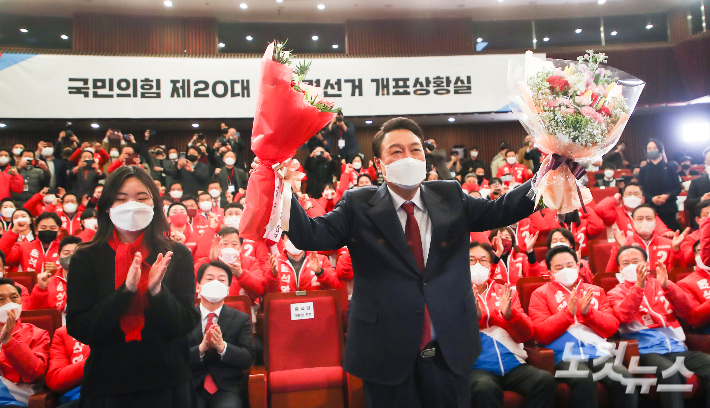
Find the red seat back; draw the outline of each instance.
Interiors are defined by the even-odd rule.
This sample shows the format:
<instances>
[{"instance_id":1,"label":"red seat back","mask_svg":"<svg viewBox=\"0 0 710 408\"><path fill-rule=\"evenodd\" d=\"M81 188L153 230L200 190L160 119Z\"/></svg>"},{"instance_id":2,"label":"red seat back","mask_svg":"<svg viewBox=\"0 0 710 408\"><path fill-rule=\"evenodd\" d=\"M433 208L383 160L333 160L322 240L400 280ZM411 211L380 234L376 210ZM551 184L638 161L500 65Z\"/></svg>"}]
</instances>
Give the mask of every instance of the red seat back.
<instances>
[{"instance_id":1,"label":"red seat back","mask_svg":"<svg viewBox=\"0 0 710 408\"><path fill-rule=\"evenodd\" d=\"M538 247L534 248L536 258L537 262L544 262L548 251L547 245L543 247Z\"/></svg>"},{"instance_id":2,"label":"red seat back","mask_svg":"<svg viewBox=\"0 0 710 408\"><path fill-rule=\"evenodd\" d=\"M20 284L26 288L30 294L34 287L37 282L37 272L12 272L7 274L7 277Z\"/></svg>"},{"instance_id":3,"label":"red seat back","mask_svg":"<svg viewBox=\"0 0 710 408\"><path fill-rule=\"evenodd\" d=\"M607 264L611 255L611 253L616 243L610 243L604 240L605 241L590 241L589 246L589 260L590 268L594 274L605 272Z\"/></svg>"},{"instance_id":4,"label":"red seat back","mask_svg":"<svg viewBox=\"0 0 710 408\"><path fill-rule=\"evenodd\" d=\"M595 202L598 203L602 200L607 197L612 197L619 192L618 188L614 187L603 188L599 187L589 188Z\"/></svg>"},{"instance_id":5,"label":"red seat back","mask_svg":"<svg viewBox=\"0 0 710 408\"><path fill-rule=\"evenodd\" d=\"M336 366L342 365L344 350L341 309L339 292L335 290L311 291L298 296L294 293L269 293L264 298L264 360L268 372L308 368ZM292 320L292 304L312 303L313 318L308 319Z\"/></svg>"},{"instance_id":6,"label":"red seat back","mask_svg":"<svg viewBox=\"0 0 710 408\"><path fill-rule=\"evenodd\" d=\"M600 273L594 275L594 279L593 281L595 285L600 287L607 293L616 286L619 282L616 276L616 273L611 272L609 273L604 272Z\"/></svg>"},{"instance_id":7,"label":"red seat back","mask_svg":"<svg viewBox=\"0 0 710 408\"><path fill-rule=\"evenodd\" d=\"M670 271L669 274L669 278L672 282L676 283L683 279L693 272L694 271L694 267L678 267L680 268L675 268Z\"/></svg>"},{"instance_id":8,"label":"red seat back","mask_svg":"<svg viewBox=\"0 0 710 408\"><path fill-rule=\"evenodd\" d=\"M41 309L43 310L22 311L20 319L23 323L28 323L33 325L48 332L50 340L53 339L54 333L55 330L62 326L62 316L58 309Z\"/></svg>"},{"instance_id":9,"label":"red seat back","mask_svg":"<svg viewBox=\"0 0 710 408\"><path fill-rule=\"evenodd\" d=\"M521 305L525 312L528 313L528 307L532 293L538 288L543 285L550 281L550 276L545 276L543 277L527 277L519 278L516 284L517 289Z\"/></svg>"},{"instance_id":10,"label":"red seat back","mask_svg":"<svg viewBox=\"0 0 710 408\"><path fill-rule=\"evenodd\" d=\"M227 296L225 299L225 305L226 305L234 309L238 310L251 316L251 300L248 296L244 295L238 296Z\"/></svg>"}]
</instances>

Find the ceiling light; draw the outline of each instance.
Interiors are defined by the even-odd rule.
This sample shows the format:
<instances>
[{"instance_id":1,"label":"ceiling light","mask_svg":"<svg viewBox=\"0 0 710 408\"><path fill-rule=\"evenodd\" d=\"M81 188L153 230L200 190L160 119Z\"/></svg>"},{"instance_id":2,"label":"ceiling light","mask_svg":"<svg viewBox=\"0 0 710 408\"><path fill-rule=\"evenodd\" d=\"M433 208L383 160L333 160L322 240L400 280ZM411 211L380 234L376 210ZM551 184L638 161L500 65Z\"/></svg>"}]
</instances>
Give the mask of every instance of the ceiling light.
<instances>
[{"instance_id":1,"label":"ceiling light","mask_svg":"<svg viewBox=\"0 0 710 408\"><path fill-rule=\"evenodd\" d=\"M450 122L454 122L455 120L455 118L451 117L449 117L448 120Z\"/></svg>"},{"instance_id":2,"label":"ceiling light","mask_svg":"<svg viewBox=\"0 0 710 408\"><path fill-rule=\"evenodd\" d=\"M249 6L245 3L241 3L240 6L241 9L247 9L248 7Z\"/></svg>"},{"instance_id":3,"label":"ceiling light","mask_svg":"<svg viewBox=\"0 0 710 408\"><path fill-rule=\"evenodd\" d=\"M598 0L598 4L601 5L605 4L606 2L606 0Z\"/></svg>"},{"instance_id":4,"label":"ceiling light","mask_svg":"<svg viewBox=\"0 0 710 408\"><path fill-rule=\"evenodd\" d=\"M366 120L365 123L368 124L368 125L373 123L373 121L371 120ZM0 127L4 127L4 124L0 124L1 125Z\"/></svg>"},{"instance_id":5,"label":"ceiling light","mask_svg":"<svg viewBox=\"0 0 710 408\"><path fill-rule=\"evenodd\" d=\"M575 33L579 34L580 32L581 34L582 30L581 28L577 28L575 31Z\"/></svg>"},{"instance_id":6,"label":"ceiling light","mask_svg":"<svg viewBox=\"0 0 710 408\"><path fill-rule=\"evenodd\" d=\"M92 128L96 129L100 127L98 123L92 123L91 126Z\"/></svg>"},{"instance_id":7,"label":"ceiling light","mask_svg":"<svg viewBox=\"0 0 710 408\"><path fill-rule=\"evenodd\" d=\"M24 28L20 28L20 32L25 33L29 32L28 31L28 29Z\"/></svg>"},{"instance_id":8,"label":"ceiling light","mask_svg":"<svg viewBox=\"0 0 710 408\"><path fill-rule=\"evenodd\" d=\"M316 41L320 38L316 35L314 35L313 37L312 35L312 40L315 41Z\"/></svg>"},{"instance_id":9,"label":"ceiling light","mask_svg":"<svg viewBox=\"0 0 710 408\"><path fill-rule=\"evenodd\" d=\"M543 40L544 42L548 42L549 41L549 37L544 37Z\"/></svg>"},{"instance_id":10,"label":"ceiling light","mask_svg":"<svg viewBox=\"0 0 710 408\"><path fill-rule=\"evenodd\" d=\"M192 126L194 128L198 128L200 125L197 123L193 123Z\"/></svg>"},{"instance_id":11,"label":"ceiling light","mask_svg":"<svg viewBox=\"0 0 710 408\"><path fill-rule=\"evenodd\" d=\"M497 0L497 2L501 3L505 0Z\"/></svg>"},{"instance_id":12,"label":"ceiling light","mask_svg":"<svg viewBox=\"0 0 710 408\"><path fill-rule=\"evenodd\" d=\"M682 126L682 134L685 140L691 142L705 142L710 140L710 123L706 122L697 122L693 123L687 123Z\"/></svg>"},{"instance_id":13,"label":"ceiling light","mask_svg":"<svg viewBox=\"0 0 710 408\"><path fill-rule=\"evenodd\" d=\"M653 28L653 24L649 23L646 25L646 29L651 29Z\"/></svg>"},{"instance_id":14,"label":"ceiling light","mask_svg":"<svg viewBox=\"0 0 710 408\"><path fill-rule=\"evenodd\" d=\"M333 44L332 47L334 49L338 49L339 47L339 45L337 44Z\"/></svg>"},{"instance_id":15,"label":"ceiling light","mask_svg":"<svg viewBox=\"0 0 710 408\"><path fill-rule=\"evenodd\" d=\"M318 4L317 7L319 10L323 10L325 9L325 5L323 4Z\"/></svg>"},{"instance_id":16,"label":"ceiling light","mask_svg":"<svg viewBox=\"0 0 710 408\"><path fill-rule=\"evenodd\" d=\"M617 31L613 31L609 34L613 35L611 36L615 36L619 33Z\"/></svg>"},{"instance_id":17,"label":"ceiling light","mask_svg":"<svg viewBox=\"0 0 710 408\"><path fill-rule=\"evenodd\" d=\"M477 39L477 43L479 43L483 41L484 40L480 37L478 38Z\"/></svg>"},{"instance_id":18,"label":"ceiling light","mask_svg":"<svg viewBox=\"0 0 710 408\"><path fill-rule=\"evenodd\" d=\"M246 35L246 40L248 41L252 41L253 39L254 38L250 35L248 35L247 37Z\"/></svg>"},{"instance_id":19,"label":"ceiling light","mask_svg":"<svg viewBox=\"0 0 710 408\"><path fill-rule=\"evenodd\" d=\"M63 34L60 36L61 39L66 40L69 38L67 35Z\"/></svg>"},{"instance_id":20,"label":"ceiling light","mask_svg":"<svg viewBox=\"0 0 710 408\"><path fill-rule=\"evenodd\" d=\"M4 123L0 123L0 128L5 128L6 126L6 124Z\"/></svg>"},{"instance_id":21,"label":"ceiling light","mask_svg":"<svg viewBox=\"0 0 710 408\"><path fill-rule=\"evenodd\" d=\"M537 43L537 39L533 39L533 43Z\"/></svg>"},{"instance_id":22,"label":"ceiling light","mask_svg":"<svg viewBox=\"0 0 710 408\"><path fill-rule=\"evenodd\" d=\"M277 3L283 3L283 0L276 0Z\"/></svg>"},{"instance_id":23,"label":"ceiling light","mask_svg":"<svg viewBox=\"0 0 710 408\"><path fill-rule=\"evenodd\" d=\"M167 7L171 7L173 6L173 2L169 0L165 0L167 1L164 1L164 5Z\"/></svg>"},{"instance_id":24,"label":"ceiling light","mask_svg":"<svg viewBox=\"0 0 710 408\"><path fill-rule=\"evenodd\" d=\"M219 48L223 48L225 47L225 43L221 43L221 42L218 44Z\"/></svg>"}]
</instances>

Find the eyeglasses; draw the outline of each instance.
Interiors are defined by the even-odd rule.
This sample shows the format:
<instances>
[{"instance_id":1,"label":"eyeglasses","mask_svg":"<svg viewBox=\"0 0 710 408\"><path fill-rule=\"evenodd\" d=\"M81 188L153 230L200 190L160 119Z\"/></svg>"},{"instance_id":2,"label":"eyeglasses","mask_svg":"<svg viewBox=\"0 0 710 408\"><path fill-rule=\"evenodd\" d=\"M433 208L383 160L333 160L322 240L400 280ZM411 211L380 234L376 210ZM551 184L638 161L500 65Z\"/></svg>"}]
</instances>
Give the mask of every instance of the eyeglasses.
<instances>
[{"instance_id":1,"label":"eyeglasses","mask_svg":"<svg viewBox=\"0 0 710 408\"><path fill-rule=\"evenodd\" d=\"M479 263L483 266L486 267L490 266L490 262L489 260L485 258L478 260L474 258L470 258L470 265L476 265L474 264Z\"/></svg>"}]
</instances>

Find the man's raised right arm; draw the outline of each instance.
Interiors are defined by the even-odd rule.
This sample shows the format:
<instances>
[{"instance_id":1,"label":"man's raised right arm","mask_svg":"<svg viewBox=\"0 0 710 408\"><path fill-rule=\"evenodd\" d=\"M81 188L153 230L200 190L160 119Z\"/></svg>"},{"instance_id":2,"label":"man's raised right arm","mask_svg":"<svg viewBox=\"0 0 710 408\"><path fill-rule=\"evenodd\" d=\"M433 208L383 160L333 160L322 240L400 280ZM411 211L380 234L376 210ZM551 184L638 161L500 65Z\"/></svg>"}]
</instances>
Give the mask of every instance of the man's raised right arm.
<instances>
[{"instance_id":1,"label":"man's raised right arm","mask_svg":"<svg viewBox=\"0 0 710 408\"><path fill-rule=\"evenodd\" d=\"M295 246L301 250L314 251L324 251L335 250L347 245L347 238L350 234L351 221L350 208L350 195L347 191L334 210L320 217L310 219L294 194L292 198L288 236Z\"/></svg>"}]
</instances>

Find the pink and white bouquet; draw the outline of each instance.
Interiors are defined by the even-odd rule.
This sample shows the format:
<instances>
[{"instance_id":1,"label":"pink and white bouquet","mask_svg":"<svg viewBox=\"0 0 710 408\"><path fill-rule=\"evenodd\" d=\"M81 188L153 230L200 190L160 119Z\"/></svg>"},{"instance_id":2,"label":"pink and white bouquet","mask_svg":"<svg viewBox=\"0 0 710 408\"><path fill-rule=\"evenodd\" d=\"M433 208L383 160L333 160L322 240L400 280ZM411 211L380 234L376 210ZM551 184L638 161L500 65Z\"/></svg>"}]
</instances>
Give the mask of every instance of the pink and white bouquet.
<instances>
[{"instance_id":1,"label":"pink and white bouquet","mask_svg":"<svg viewBox=\"0 0 710 408\"><path fill-rule=\"evenodd\" d=\"M528 50L523 63L518 57L509 59L508 86L509 106L521 123L532 137L536 146L547 155L536 176L530 194L538 205L557 210L558 214L571 212L592 201L591 192L579 182L586 172L580 163L591 163L597 161L617 143L646 83L622 71L603 65L606 60L606 55L590 50L576 62L556 59L538 59Z\"/></svg>"}]
</instances>

